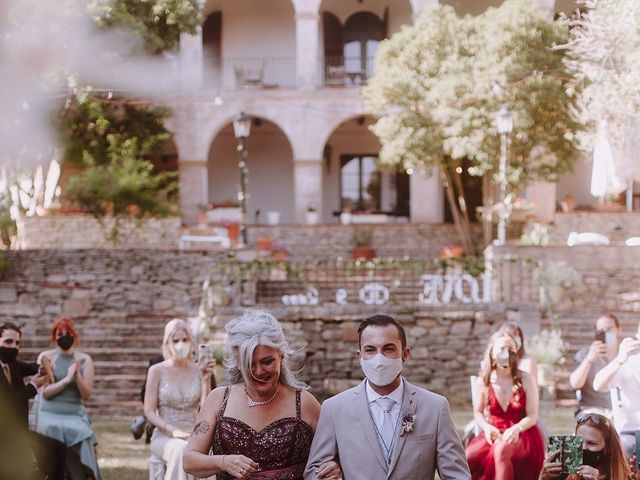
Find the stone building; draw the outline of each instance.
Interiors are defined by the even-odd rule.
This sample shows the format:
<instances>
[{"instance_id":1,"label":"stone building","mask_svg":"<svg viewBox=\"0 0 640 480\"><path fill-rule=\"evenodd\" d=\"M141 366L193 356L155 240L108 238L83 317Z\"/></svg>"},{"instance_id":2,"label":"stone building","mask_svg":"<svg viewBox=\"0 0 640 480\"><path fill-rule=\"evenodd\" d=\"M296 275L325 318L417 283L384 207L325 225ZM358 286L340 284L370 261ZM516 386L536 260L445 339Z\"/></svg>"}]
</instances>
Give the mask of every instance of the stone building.
<instances>
[{"instance_id":1,"label":"stone building","mask_svg":"<svg viewBox=\"0 0 640 480\"><path fill-rule=\"evenodd\" d=\"M372 119L365 114L360 97L361 86L373 72L373 60L378 43L413 22L426 7L438 0L278 0L202 0L205 22L197 34L182 36L178 62L181 78L188 91L174 106L175 113L168 127L173 131L181 186L181 207L185 220L193 221L200 205L236 199L239 181L238 159L232 121L242 110L253 118L253 128L248 142L250 175L248 209L250 222L254 221L259 209L263 223L268 211L279 211L281 223L302 222L308 208L316 209L322 223L337 223L337 214L345 207L383 211L413 222L442 222L445 218L444 194L439 179L421 173L389 172L376 173L375 158L380 147L377 138L366 128ZM580 203L588 202L588 169L580 165L573 174L556 185L534 185L527 194L537 205L543 218L553 214L557 199L571 192ZM499 5L501 0L440 0L454 6L460 14L479 14L491 6ZM532 0L540 8L555 13L573 11L576 7L574 0Z\"/></svg>"}]
</instances>

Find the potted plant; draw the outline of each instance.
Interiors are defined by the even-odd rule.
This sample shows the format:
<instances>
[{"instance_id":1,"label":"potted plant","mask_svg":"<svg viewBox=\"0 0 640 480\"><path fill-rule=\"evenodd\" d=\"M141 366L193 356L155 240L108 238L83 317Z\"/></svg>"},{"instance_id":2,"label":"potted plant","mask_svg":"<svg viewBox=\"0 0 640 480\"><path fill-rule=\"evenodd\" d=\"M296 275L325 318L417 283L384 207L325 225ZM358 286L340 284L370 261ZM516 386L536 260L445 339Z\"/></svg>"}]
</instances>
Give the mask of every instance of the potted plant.
<instances>
[{"instance_id":1,"label":"potted plant","mask_svg":"<svg viewBox=\"0 0 640 480\"><path fill-rule=\"evenodd\" d=\"M319 220L319 216L315 206L311 205L307 208L307 210L305 216L306 224L311 225L313 225L318 224Z\"/></svg>"},{"instance_id":2,"label":"potted plant","mask_svg":"<svg viewBox=\"0 0 640 480\"><path fill-rule=\"evenodd\" d=\"M271 252L271 258L276 261L282 261L286 260L289 254L289 251L286 245L278 243L274 243L272 247Z\"/></svg>"},{"instance_id":3,"label":"potted plant","mask_svg":"<svg viewBox=\"0 0 640 480\"><path fill-rule=\"evenodd\" d=\"M372 233L370 229L355 228L354 230L352 238L353 245L352 254L352 259L372 259L376 257L376 252L374 248L372 248Z\"/></svg>"}]
</instances>

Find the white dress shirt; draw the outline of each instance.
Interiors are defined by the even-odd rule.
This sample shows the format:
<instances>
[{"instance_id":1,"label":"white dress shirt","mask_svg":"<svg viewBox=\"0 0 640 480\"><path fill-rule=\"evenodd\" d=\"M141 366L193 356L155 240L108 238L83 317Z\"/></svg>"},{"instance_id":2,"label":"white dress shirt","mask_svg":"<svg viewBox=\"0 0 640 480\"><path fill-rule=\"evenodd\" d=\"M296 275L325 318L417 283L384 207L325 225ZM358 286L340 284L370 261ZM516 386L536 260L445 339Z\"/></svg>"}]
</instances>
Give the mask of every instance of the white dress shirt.
<instances>
[{"instance_id":1,"label":"white dress shirt","mask_svg":"<svg viewBox=\"0 0 640 480\"><path fill-rule=\"evenodd\" d=\"M382 397L388 397L396 401L390 413L392 417L397 422L402 404L404 388L404 381L402 377L399 386L388 395L380 395L373 390L368 381L366 383L366 392L370 411L379 432L382 427L384 412L380 405L376 400Z\"/></svg>"}]
</instances>

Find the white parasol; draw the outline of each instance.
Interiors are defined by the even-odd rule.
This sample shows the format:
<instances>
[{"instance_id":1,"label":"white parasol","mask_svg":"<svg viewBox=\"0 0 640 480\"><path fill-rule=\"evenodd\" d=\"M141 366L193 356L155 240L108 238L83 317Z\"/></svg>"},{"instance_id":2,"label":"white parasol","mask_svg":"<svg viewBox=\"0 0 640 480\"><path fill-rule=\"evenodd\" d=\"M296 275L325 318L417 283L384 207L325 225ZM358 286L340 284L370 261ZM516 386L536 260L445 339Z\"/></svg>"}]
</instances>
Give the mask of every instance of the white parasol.
<instances>
[{"instance_id":1,"label":"white parasol","mask_svg":"<svg viewBox=\"0 0 640 480\"><path fill-rule=\"evenodd\" d=\"M591 194L603 201L607 194L616 194L624 188L616 175L611 146L606 135L606 123L602 122L598 129L596 140L594 146L593 163L590 190Z\"/></svg>"}]
</instances>

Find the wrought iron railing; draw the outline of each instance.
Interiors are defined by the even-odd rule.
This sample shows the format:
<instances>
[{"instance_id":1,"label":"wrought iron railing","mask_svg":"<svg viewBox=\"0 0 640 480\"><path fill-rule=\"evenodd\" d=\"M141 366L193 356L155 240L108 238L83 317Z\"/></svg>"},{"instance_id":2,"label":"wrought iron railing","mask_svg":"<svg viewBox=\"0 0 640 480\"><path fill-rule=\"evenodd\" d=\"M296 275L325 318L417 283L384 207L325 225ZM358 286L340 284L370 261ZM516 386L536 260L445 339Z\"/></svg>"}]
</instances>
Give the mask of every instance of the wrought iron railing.
<instances>
[{"instance_id":1,"label":"wrought iron railing","mask_svg":"<svg viewBox=\"0 0 640 480\"><path fill-rule=\"evenodd\" d=\"M264 89L296 86L296 59L292 57L226 57L218 58L206 55L203 58L203 73L205 86L229 89L259 88Z\"/></svg>"}]
</instances>

